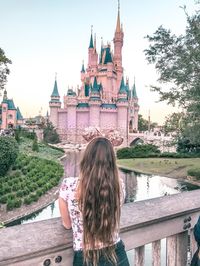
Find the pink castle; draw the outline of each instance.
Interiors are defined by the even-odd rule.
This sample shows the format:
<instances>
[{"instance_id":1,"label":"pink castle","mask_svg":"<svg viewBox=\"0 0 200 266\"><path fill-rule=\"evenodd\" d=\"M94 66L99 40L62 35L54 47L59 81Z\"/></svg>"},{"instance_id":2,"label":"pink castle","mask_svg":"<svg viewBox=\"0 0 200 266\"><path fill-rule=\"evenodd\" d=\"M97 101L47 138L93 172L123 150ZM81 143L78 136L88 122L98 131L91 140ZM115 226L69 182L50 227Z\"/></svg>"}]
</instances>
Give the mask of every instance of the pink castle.
<instances>
[{"instance_id":1,"label":"pink castle","mask_svg":"<svg viewBox=\"0 0 200 266\"><path fill-rule=\"evenodd\" d=\"M63 101L64 106L61 109L61 103L56 80L49 104L50 108L50 120L57 130L62 140L69 141L75 143L84 143L83 132L89 127L98 128L99 131L105 133L112 129L118 131L124 140L123 145L127 145L127 141L129 132L135 132L138 128L138 110L139 112L138 98L136 93L135 80L133 86L130 90L128 78L125 83L124 80L122 62L122 52L124 33L121 25L120 24L120 12L118 7L118 12L116 28L113 43L114 41L114 53L111 52L111 45L109 44L105 45L101 44L101 50L99 56L96 50L96 37L91 34L88 51L88 63L86 71L83 62L81 72L81 85L77 93L72 89L68 89L66 97L65 95Z\"/></svg>"},{"instance_id":2,"label":"pink castle","mask_svg":"<svg viewBox=\"0 0 200 266\"><path fill-rule=\"evenodd\" d=\"M15 128L24 124L24 120L19 108L17 107L16 109L13 99L8 99L7 96L7 92L8 91L4 90L3 100L1 104L0 105L0 129L4 129L3 130L10 128Z\"/></svg>"}]
</instances>

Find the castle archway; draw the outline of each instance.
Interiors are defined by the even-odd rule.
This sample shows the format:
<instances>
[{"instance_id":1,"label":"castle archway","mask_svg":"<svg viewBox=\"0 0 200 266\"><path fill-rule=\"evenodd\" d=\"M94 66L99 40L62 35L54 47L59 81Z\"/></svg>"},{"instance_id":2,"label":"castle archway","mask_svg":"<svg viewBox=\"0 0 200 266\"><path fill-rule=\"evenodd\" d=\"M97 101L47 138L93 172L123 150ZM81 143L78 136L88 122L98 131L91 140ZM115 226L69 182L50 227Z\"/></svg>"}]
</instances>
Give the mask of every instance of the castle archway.
<instances>
[{"instance_id":1,"label":"castle archway","mask_svg":"<svg viewBox=\"0 0 200 266\"><path fill-rule=\"evenodd\" d=\"M130 146L134 146L140 143L144 143L144 140L139 137L135 138L130 144Z\"/></svg>"}]
</instances>

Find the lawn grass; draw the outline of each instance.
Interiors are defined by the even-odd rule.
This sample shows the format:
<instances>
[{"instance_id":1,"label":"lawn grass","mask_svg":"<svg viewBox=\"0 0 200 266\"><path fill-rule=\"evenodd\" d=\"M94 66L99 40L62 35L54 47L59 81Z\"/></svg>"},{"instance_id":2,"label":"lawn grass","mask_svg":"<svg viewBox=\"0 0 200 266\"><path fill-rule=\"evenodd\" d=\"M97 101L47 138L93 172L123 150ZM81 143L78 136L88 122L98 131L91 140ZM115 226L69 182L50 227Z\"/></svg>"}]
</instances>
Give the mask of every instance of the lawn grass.
<instances>
[{"instance_id":1,"label":"lawn grass","mask_svg":"<svg viewBox=\"0 0 200 266\"><path fill-rule=\"evenodd\" d=\"M22 137L20 138L19 149L20 153L26 154L26 155L30 156L34 156L46 159L53 160L58 160L64 153L64 152L57 150L43 143L39 142L38 144L39 148L39 152L33 151L32 152L32 148L33 140L26 138Z\"/></svg>"},{"instance_id":2,"label":"lawn grass","mask_svg":"<svg viewBox=\"0 0 200 266\"><path fill-rule=\"evenodd\" d=\"M179 159L175 158L137 158L133 159L123 159L117 160L118 166L123 168L123 167L127 169L136 170L134 171L150 174L156 174L177 178L186 178L187 176L187 170L191 168L199 168L200 166L200 158L183 158Z\"/></svg>"}]
</instances>

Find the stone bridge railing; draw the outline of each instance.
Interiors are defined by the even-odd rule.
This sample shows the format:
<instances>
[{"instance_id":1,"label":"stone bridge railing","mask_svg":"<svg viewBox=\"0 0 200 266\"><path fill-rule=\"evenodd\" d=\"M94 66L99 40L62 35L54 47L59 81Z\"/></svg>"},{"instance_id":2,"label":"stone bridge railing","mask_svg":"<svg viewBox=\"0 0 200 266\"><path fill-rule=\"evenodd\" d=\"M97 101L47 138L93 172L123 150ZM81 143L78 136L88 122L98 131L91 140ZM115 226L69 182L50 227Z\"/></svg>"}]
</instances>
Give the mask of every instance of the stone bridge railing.
<instances>
[{"instance_id":1,"label":"stone bridge railing","mask_svg":"<svg viewBox=\"0 0 200 266\"><path fill-rule=\"evenodd\" d=\"M189 244L188 239L190 240L190 245L192 254L196 248L193 234L189 239L188 237L200 214L200 192L197 190L179 194L152 199L124 205L122 210L121 225L121 238L124 240L127 250L135 249L134 253L128 254L134 257L130 266L135 265L140 266L145 265L145 245L151 242L152 248L152 265L157 266L161 265L161 239L166 239L166 261L165 265L170 266L186 266L188 259L188 248ZM65 230L62 226L59 218L55 218L49 220L0 229L0 265L11 266L46 266L51 265L56 266L71 266L73 257L72 242L72 234L71 230Z\"/></svg>"}]
</instances>

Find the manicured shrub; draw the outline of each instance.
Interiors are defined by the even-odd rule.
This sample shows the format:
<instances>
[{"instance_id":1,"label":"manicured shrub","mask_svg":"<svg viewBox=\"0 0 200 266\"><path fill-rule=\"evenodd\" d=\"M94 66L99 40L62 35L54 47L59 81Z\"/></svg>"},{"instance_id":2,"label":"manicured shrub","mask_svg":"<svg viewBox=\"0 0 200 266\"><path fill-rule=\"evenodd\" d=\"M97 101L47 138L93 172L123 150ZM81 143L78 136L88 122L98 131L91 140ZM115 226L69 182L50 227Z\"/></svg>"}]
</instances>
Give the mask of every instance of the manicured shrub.
<instances>
[{"instance_id":1,"label":"manicured shrub","mask_svg":"<svg viewBox=\"0 0 200 266\"><path fill-rule=\"evenodd\" d=\"M4 195L0 197L0 203L5 204L7 203L7 198L8 200L7 195Z\"/></svg>"},{"instance_id":2,"label":"manicured shrub","mask_svg":"<svg viewBox=\"0 0 200 266\"><path fill-rule=\"evenodd\" d=\"M19 152L18 145L15 139L15 138L8 136L0 136L0 176L4 176L11 166L12 165L13 165L17 157Z\"/></svg>"},{"instance_id":3,"label":"manicured shrub","mask_svg":"<svg viewBox=\"0 0 200 266\"><path fill-rule=\"evenodd\" d=\"M37 138L36 136L33 141L32 148L33 151L39 152L39 148Z\"/></svg>"},{"instance_id":4,"label":"manicured shrub","mask_svg":"<svg viewBox=\"0 0 200 266\"><path fill-rule=\"evenodd\" d=\"M10 199L9 199L6 206L7 211L13 210L15 207L15 201Z\"/></svg>"},{"instance_id":5,"label":"manicured shrub","mask_svg":"<svg viewBox=\"0 0 200 266\"><path fill-rule=\"evenodd\" d=\"M12 190L10 186L6 183L7 184L3 184L5 185L2 187L3 194L10 193Z\"/></svg>"},{"instance_id":6,"label":"manicured shrub","mask_svg":"<svg viewBox=\"0 0 200 266\"><path fill-rule=\"evenodd\" d=\"M29 205L33 202L32 198L29 196L27 197L25 197L24 200L24 204Z\"/></svg>"},{"instance_id":7,"label":"manicured shrub","mask_svg":"<svg viewBox=\"0 0 200 266\"><path fill-rule=\"evenodd\" d=\"M16 192L16 196L19 198L23 197L24 195L24 191L22 190L20 190Z\"/></svg>"},{"instance_id":8,"label":"manicured shrub","mask_svg":"<svg viewBox=\"0 0 200 266\"><path fill-rule=\"evenodd\" d=\"M120 159L137 158L155 157L158 157L160 153L160 151L157 146L150 144L142 144L144 145L139 145L132 147L128 147L117 150L117 158Z\"/></svg>"},{"instance_id":9,"label":"manicured shrub","mask_svg":"<svg viewBox=\"0 0 200 266\"><path fill-rule=\"evenodd\" d=\"M36 192L37 196L40 197L44 194L43 193L42 189L38 189Z\"/></svg>"},{"instance_id":10,"label":"manicured shrub","mask_svg":"<svg viewBox=\"0 0 200 266\"><path fill-rule=\"evenodd\" d=\"M30 199L31 197L32 201L36 201L35 202L38 200L39 196L35 193L31 194L30 195Z\"/></svg>"},{"instance_id":11,"label":"manicured shrub","mask_svg":"<svg viewBox=\"0 0 200 266\"><path fill-rule=\"evenodd\" d=\"M8 195L7 193L7 199L10 200L14 200L16 197L17 196L13 193L9 193Z\"/></svg>"},{"instance_id":12,"label":"manicured shrub","mask_svg":"<svg viewBox=\"0 0 200 266\"><path fill-rule=\"evenodd\" d=\"M189 176L193 176L197 178L198 179L200 179L200 168L191 168L193 169L189 169L187 172L187 173Z\"/></svg>"},{"instance_id":13,"label":"manicured shrub","mask_svg":"<svg viewBox=\"0 0 200 266\"><path fill-rule=\"evenodd\" d=\"M14 207L17 208L21 207L22 203L22 200L20 199L16 199L15 201L14 199L14 204L15 202Z\"/></svg>"}]
</instances>

